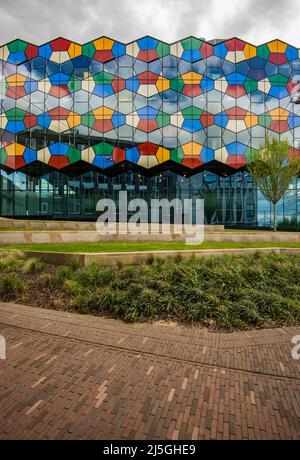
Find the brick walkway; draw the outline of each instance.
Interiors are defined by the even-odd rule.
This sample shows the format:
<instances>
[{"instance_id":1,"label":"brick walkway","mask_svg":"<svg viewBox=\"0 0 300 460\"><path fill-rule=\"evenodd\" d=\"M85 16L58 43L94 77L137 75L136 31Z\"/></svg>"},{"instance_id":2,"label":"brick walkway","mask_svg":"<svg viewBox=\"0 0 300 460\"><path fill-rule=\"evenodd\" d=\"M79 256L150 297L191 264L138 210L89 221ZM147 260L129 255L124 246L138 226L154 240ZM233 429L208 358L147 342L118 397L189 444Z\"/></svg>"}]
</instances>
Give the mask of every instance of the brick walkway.
<instances>
[{"instance_id":1,"label":"brick walkway","mask_svg":"<svg viewBox=\"0 0 300 460\"><path fill-rule=\"evenodd\" d=\"M0 302L0 332L7 340L7 360L0 360L0 439L9 439L154 439L300 439L300 362L291 358L291 338L300 332L299 327L237 333L209 333L204 329L145 324L128 325L119 321L41 309Z\"/></svg>"}]
</instances>

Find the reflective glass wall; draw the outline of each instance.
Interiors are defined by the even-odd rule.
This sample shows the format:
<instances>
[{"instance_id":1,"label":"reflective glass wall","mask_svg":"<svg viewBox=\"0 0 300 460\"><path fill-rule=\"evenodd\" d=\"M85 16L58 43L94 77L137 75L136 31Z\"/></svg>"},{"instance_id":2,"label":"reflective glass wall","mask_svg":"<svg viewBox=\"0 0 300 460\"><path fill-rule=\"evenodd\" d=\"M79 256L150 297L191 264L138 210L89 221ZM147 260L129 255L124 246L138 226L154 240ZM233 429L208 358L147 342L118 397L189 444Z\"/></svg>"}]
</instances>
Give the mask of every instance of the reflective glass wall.
<instances>
[{"instance_id":1,"label":"reflective glass wall","mask_svg":"<svg viewBox=\"0 0 300 460\"><path fill-rule=\"evenodd\" d=\"M132 197L156 198L205 196L206 222L242 226L270 226L270 207L256 190L245 170L254 153L268 136L289 139L291 156L300 156L300 105L294 103L300 92L300 60L298 48L277 39L255 46L237 38L207 41L190 36L171 44L147 35L128 44L106 37L101 37L81 45L61 37L39 46L17 39L0 47L0 129L1 215L78 219L95 219L95 205L99 198L106 196L114 198L120 189L127 189ZM282 225L298 228L298 213L297 197L299 188L295 182L277 208Z\"/></svg>"},{"instance_id":2,"label":"reflective glass wall","mask_svg":"<svg viewBox=\"0 0 300 460\"><path fill-rule=\"evenodd\" d=\"M71 175L89 170L118 175L121 166L127 163L146 173L168 168L178 172L196 173L205 169L220 174L237 172L251 162L255 151L264 141L266 135L287 138L291 145L291 155L300 155L300 106L294 103L294 96L300 89L300 61L298 49L279 40L274 40L262 45L255 46L237 38L221 41L206 41L191 36L170 45L152 37L144 37L126 44L104 36L81 45L61 38L39 46L17 39L0 48L0 167L9 172L26 168L28 174L35 174L37 164L47 172L55 169Z\"/></svg>"},{"instance_id":3,"label":"reflective glass wall","mask_svg":"<svg viewBox=\"0 0 300 460\"><path fill-rule=\"evenodd\" d=\"M9 175L2 170L1 174L0 207L1 216L82 220L93 220L97 218L96 205L101 198L110 198L118 202L119 191L128 190L128 200L135 198L142 198L149 203L152 198L164 199L204 198L205 206L205 223L210 224L224 224L228 226L241 228L254 227L270 227L272 220L272 211L270 205L257 190L253 183L249 174L245 172L240 172L228 177L221 177L209 172L201 172L190 177L185 177L169 171L158 174L152 177L146 177L138 173L129 172L110 178L95 172L88 172L78 177L72 178L58 172L53 172L41 177L33 177L19 171ZM300 229L300 180L295 180L286 194L277 205L279 226L283 228Z\"/></svg>"}]
</instances>

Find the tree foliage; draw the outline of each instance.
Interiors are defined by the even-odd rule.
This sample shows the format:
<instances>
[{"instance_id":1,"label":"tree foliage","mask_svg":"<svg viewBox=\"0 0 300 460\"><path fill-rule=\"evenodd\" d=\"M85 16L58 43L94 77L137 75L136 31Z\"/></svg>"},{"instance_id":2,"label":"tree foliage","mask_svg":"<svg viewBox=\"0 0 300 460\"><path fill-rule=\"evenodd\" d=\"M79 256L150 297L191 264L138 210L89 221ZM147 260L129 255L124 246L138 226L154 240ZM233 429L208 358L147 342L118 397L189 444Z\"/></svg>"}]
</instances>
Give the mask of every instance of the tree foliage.
<instances>
[{"instance_id":1,"label":"tree foliage","mask_svg":"<svg viewBox=\"0 0 300 460\"><path fill-rule=\"evenodd\" d=\"M291 147L287 139L281 140L275 137L272 138L266 137L265 144L261 146L253 156L253 161L248 165L248 169L251 173L254 181L265 198L273 205L274 215L273 229L276 230L276 205L288 189L293 179L299 175L300 171L300 157L290 156L290 151Z\"/></svg>"}]
</instances>

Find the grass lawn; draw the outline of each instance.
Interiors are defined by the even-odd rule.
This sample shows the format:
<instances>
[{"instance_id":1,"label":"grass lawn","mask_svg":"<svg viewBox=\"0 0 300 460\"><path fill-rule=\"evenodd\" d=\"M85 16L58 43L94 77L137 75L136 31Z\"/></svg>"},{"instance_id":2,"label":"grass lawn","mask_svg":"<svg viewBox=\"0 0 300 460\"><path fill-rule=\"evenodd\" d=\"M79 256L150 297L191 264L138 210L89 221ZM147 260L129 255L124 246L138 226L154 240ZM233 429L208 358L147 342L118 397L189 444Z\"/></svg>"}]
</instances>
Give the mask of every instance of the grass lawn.
<instances>
[{"instance_id":1,"label":"grass lawn","mask_svg":"<svg viewBox=\"0 0 300 460\"><path fill-rule=\"evenodd\" d=\"M13 249L38 251L57 252L66 252L77 253L82 252L86 253L109 252L126 252L149 251L185 250L209 249L246 248L288 247L295 248L300 248L300 243L288 242L266 242L268 243L260 242L205 242L199 245L188 245L182 242L101 242L97 243L66 243L44 244L29 244L7 245L0 245L0 249Z\"/></svg>"},{"instance_id":2,"label":"grass lawn","mask_svg":"<svg viewBox=\"0 0 300 460\"><path fill-rule=\"evenodd\" d=\"M52 228L41 228L35 227L31 228L30 227L26 228L0 228L0 233L3 232L46 232L50 233L55 232L69 232L76 231L93 232L96 230L85 229L79 230L81 229L73 229L73 230L68 228L63 230L59 228L56 229ZM222 232L231 233L254 233L252 234L259 233L269 233L273 231L271 230L263 230L255 229L257 230L251 229L247 230L239 229L224 229L224 231L215 231L212 233L224 233Z\"/></svg>"},{"instance_id":3,"label":"grass lawn","mask_svg":"<svg viewBox=\"0 0 300 460\"><path fill-rule=\"evenodd\" d=\"M51 229L47 229L31 228L0 228L0 232L42 232L47 231L45 232L50 232L52 231ZM59 229L55 231L60 231Z\"/></svg>"}]
</instances>

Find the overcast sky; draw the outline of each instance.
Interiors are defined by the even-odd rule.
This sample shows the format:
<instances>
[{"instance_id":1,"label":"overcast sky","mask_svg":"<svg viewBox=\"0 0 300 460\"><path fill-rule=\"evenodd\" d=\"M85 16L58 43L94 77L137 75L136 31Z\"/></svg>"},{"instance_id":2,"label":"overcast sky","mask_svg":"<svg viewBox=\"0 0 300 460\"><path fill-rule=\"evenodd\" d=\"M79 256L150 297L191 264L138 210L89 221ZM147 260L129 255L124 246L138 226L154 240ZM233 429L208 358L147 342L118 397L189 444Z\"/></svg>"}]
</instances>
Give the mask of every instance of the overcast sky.
<instances>
[{"instance_id":1,"label":"overcast sky","mask_svg":"<svg viewBox=\"0 0 300 460\"><path fill-rule=\"evenodd\" d=\"M237 36L255 44L259 44L275 38L281 38L300 49L300 0L294 0L0 0L0 42L3 44L17 37L38 44L48 41L58 36L62 36L83 43L102 35L106 35L124 42L129 42L146 34L170 42L176 41L190 35L211 39Z\"/></svg>"}]
</instances>

